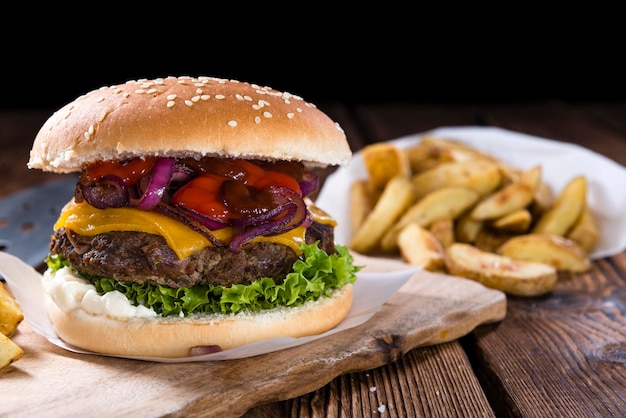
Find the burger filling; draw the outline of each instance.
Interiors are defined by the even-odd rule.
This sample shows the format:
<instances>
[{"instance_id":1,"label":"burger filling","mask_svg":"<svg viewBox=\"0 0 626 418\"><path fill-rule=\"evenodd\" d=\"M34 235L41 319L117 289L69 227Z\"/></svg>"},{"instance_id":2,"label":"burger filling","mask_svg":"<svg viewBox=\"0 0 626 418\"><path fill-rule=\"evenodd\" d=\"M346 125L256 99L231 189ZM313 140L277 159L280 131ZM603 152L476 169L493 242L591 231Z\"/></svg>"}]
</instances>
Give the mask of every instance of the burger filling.
<instances>
[{"instance_id":1,"label":"burger filling","mask_svg":"<svg viewBox=\"0 0 626 418\"><path fill-rule=\"evenodd\" d=\"M88 166L79 179L74 199L64 210L55 227L48 264L52 273L65 267L92 283L100 294L112 291L120 291L135 305L144 305L165 316L215 312L225 313L295 305L327 295L346 284L354 282L359 268L352 265L352 258L345 247L334 245L334 221L314 206L306 197L318 188L317 176L298 162L272 162L214 158L180 159L151 157L120 162L103 162Z\"/></svg>"},{"instance_id":2,"label":"burger filling","mask_svg":"<svg viewBox=\"0 0 626 418\"><path fill-rule=\"evenodd\" d=\"M281 283L298 258L296 252L288 246L278 243L263 241L247 243L237 252L230 251L226 248L208 246L184 259L179 259L161 235L130 231L115 231L91 236L79 235L72 231L61 228L56 230L52 240L51 249L52 253L61 255L80 272L93 276L112 278L119 281L142 283L172 287L189 287L197 285L216 284L227 286L235 284L249 284L261 277L272 277L276 283ZM306 230L306 244L313 244L318 240L320 248L330 255L336 251L333 241L332 226L315 222Z\"/></svg>"}]
</instances>

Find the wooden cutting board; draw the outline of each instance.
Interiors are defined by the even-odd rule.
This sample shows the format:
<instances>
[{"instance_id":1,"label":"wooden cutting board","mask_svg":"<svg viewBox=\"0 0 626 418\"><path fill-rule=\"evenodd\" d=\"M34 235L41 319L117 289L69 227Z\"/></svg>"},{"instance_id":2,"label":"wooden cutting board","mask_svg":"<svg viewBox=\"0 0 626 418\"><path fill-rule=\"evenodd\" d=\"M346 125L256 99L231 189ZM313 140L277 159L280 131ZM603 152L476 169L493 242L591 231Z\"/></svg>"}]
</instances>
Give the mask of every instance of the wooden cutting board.
<instances>
[{"instance_id":1,"label":"wooden cutting board","mask_svg":"<svg viewBox=\"0 0 626 418\"><path fill-rule=\"evenodd\" d=\"M13 417L88 416L110 417L127 416L155 417L170 414L181 416L240 416L253 407L270 402L293 398L318 389L341 374L371 369L393 362L413 348L447 342L466 335L479 325L498 321L504 318L506 311L506 296L501 292L490 289L472 281L441 274L418 272L368 321L361 325L300 346L245 359L187 363L160 363L73 353L53 345L32 330L27 322L22 323L13 339L25 352L22 358L0 372L0 415Z\"/></svg>"}]
</instances>

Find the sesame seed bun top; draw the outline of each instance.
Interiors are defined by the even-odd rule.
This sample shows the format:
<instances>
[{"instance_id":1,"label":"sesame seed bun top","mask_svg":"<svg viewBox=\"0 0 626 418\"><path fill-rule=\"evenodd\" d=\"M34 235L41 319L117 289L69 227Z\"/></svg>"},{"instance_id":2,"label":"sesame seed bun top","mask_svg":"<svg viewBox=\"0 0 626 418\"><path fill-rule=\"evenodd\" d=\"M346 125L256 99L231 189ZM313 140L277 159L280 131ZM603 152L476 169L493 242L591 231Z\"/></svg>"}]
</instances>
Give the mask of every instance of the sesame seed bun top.
<instances>
[{"instance_id":1,"label":"sesame seed bun top","mask_svg":"<svg viewBox=\"0 0 626 418\"><path fill-rule=\"evenodd\" d=\"M352 154L343 130L324 113L313 105L294 95L269 88L243 82L206 77L169 77L160 79L130 81L123 84L100 88L82 96L55 112L42 126L35 139L27 167L62 173L80 171L87 165L96 161L124 159L141 156L201 157L205 156L300 161L310 165L347 165Z\"/></svg>"}]
</instances>

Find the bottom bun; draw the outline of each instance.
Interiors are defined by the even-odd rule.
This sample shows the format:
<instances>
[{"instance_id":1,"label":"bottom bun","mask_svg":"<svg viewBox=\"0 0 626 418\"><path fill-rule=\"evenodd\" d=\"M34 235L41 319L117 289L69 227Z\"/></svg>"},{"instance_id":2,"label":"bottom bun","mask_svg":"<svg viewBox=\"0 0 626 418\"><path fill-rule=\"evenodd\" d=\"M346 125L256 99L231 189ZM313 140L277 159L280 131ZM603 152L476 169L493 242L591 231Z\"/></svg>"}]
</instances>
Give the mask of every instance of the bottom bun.
<instances>
[{"instance_id":1,"label":"bottom bun","mask_svg":"<svg viewBox=\"0 0 626 418\"><path fill-rule=\"evenodd\" d=\"M219 346L223 351L262 340L278 337L300 337L319 334L331 329L347 316L352 304L353 292L351 283L332 293L330 297L324 297L297 307L286 307L269 310L225 315L214 314L184 318L176 317L169 317L118 319L103 315L93 315L80 308L65 312L49 297L45 298L48 315L58 336L66 342L79 348L103 354L122 356L161 357L168 358L189 357L191 348L211 346Z\"/></svg>"}]
</instances>

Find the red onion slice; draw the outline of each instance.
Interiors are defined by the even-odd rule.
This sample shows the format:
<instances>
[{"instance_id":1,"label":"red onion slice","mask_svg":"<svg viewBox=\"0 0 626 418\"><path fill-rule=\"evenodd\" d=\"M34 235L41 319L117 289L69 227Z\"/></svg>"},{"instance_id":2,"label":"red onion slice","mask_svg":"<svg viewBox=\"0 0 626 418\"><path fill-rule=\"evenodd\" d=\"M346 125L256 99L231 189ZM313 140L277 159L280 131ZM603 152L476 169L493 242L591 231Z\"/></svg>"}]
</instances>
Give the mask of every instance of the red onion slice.
<instances>
[{"instance_id":1,"label":"red onion slice","mask_svg":"<svg viewBox=\"0 0 626 418\"><path fill-rule=\"evenodd\" d=\"M217 220L208 217L197 212L186 209L181 207L168 204L162 202L154 209L158 212L164 215L177 220L185 224L205 237L210 241L213 246L223 248L227 246L228 244L217 239L211 231L221 229L227 226L226 224Z\"/></svg>"},{"instance_id":2,"label":"red onion slice","mask_svg":"<svg viewBox=\"0 0 626 418\"><path fill-rule=\"evenodd\" d=\"M207 346L201 346L193 347L189 349L189 355L190 357L199 356L210 354L223 351L221 347L218 345L209 345Z\"/></svg>"},{"instance_id":3,"label":"red onion slice","mask_svg":"<svg viewBox=\"0 0 626 418\"><path fill-rule=\"evenodd\" d=\"M154 166L153 171L146 189L139 199L131 199L129 204L143 210L151 210L155 208L161 200L174 171L175 158L159 158Z\"/></svg>"},{"instance_id":4,"label":"red onion slice","mask_svg":"<svg viewBox=\"0 0 626 418\"><path fill-rule=\"evenodd\" d=\"M313 171L309 170L305 170L302 179L299 184L301 190L302 196L307 196L312 193L316 191L319 187L319 179L317 175Z\"/></svg>"},{"instance_id":5,"label":"red onion slice","mask_svg":"<svg viewBox=\"0 0 626 418\"><path fill-rule=\"evenodd\" d=\"M279 203L278 207L283 209L278 215L267 221L247 229L235 225L233 238L228 248L234 252L238 252L243 244L258 236L272 236L279 235L299 226L303 224L307 220L308 210L304 201L298 193L286 187L270 186L269 188L275 199Z\"/></svg>"},{"instance_id":6,"label":"red onion slice","mask_svg":"<svg viewBox=\"0 0 626 418\"><path fill-rule=\"evenodd\" d=\"M75 196L75 200L79 202L83 200L92 206L98 209L115 208L127 206L129 202L128 190L124 182L120 177L113 175L108 175L103 177L94 184L90 184L79 181L77 185Z\"/></svg>"}]
</instances>

